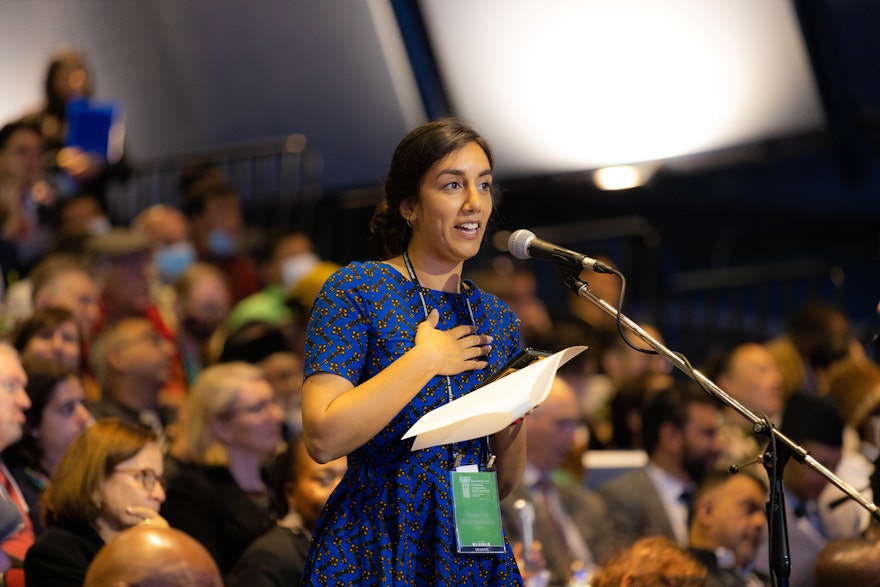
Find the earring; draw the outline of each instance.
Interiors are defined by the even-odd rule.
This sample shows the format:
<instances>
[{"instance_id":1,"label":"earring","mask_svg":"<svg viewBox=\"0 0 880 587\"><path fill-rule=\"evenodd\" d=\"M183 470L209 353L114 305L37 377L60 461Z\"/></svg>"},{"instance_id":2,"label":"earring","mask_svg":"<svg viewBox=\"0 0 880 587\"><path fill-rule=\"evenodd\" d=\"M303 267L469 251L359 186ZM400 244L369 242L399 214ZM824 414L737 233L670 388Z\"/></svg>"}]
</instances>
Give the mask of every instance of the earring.
<instances>
[{"instance_id":1,"label":"earring","mask_svg":"<svg viewBox=\"0 0 880 587\"><path fill-rule=\"evenodd\" d=\"M413 224L411 218L407 218L406 221L407 226L411 228L413 228Z\"/></svg>"}]
</instances>

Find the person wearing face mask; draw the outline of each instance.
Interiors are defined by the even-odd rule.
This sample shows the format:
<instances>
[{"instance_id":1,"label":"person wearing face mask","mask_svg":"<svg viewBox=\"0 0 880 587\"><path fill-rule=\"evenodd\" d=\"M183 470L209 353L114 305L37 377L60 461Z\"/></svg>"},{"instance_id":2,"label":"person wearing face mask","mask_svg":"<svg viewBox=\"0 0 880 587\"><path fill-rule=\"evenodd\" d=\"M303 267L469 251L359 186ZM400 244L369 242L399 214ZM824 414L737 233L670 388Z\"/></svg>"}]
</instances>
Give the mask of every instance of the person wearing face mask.
<instances>
[{"instance_id":1,"label":"person wearing face mask","mask_svg":"<svg viewBox=\"0 0 880 587\"><path fill-rule=\"evenodd\" d=\"M299 231L282 235L273 241L270 255L265 263L264 274L265 287L235 304L225 325L228 332L233 333L249 322L257 321L284 329L289 327L295 316L286 303L286 292L293 278L292 269L304 260L317 259L313 249L313 243L309 236Z\"/></svg>"},{"instance_id":2,"label":"person wearing face mask","mask_svg":"<svg viewBox=\"0 0 880 587\"><path fill-rule=\"evenodd\" d=\"M188 221L182 212L176 208L162 204L156 204L143 210L132 219L131 227L151 237L154 243L154 262L157 269L160 282L164 285L173 284L196 260L195 248L190 237L190 229Z\"/></svg>"},{"instance_id":3,"label":"person wearing face mask","mask_svg":"<svg viewBox=\"0 0 880 587\"><path fill-rule=\"evenodd\" d=\"M238 302L259 290L262 285L254 260L241 250L240 243L244 228L244 220L238 193L220 168L208 162L198 162L190 165L182 172L181 185L183 211L190 223L198 260L215 265L226 274L230 285L233 302Z\"/></svg>"}]
</instances>

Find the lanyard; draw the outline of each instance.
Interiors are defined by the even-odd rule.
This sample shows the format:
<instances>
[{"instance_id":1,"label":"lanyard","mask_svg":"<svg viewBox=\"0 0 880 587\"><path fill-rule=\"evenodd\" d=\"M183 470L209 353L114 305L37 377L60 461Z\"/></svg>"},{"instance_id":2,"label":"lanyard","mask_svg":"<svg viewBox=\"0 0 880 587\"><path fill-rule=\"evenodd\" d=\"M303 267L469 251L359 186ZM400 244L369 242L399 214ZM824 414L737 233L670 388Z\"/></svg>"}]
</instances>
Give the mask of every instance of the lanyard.
<instances>
[{"instance_id":1,"label":"lanyard","mask_svg":"<svg viewBox=\"0 0 880 587\"><path fill-rule=\"evenodd\" d=\"M404 251L403 258L409 277L415 285L417 290L426 319L428 318L429 312L426 300L416 274L412 265L407 251ZM465 292L464 298L472 326L476 329L477 327L471 303ZM454 399L451 377L445 375L448 401L452 402ZM454 456L452 461L457 468L461 455L456 453L455 444L453 443L451 449ZM487 460L491 457L487 456Z\"/></svg>"}]
</instances>

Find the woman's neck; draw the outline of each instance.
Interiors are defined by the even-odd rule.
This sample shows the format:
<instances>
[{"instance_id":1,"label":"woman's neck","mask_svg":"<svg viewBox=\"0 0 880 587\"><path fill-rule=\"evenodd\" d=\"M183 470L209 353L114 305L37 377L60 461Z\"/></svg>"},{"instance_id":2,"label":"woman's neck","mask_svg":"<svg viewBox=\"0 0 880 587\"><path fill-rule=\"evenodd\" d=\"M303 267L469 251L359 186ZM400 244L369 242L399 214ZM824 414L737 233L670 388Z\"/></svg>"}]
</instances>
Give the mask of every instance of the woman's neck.
<instances>
[{"instance_id":1,"label":"woman's neck","mask_svg":"<svg viewBox=\"0 0 880 587\"><path fill-rule=\"evenodd\" d=\"M417 251L408 251L411 266L420 285L429 289L451 293L460 293L462 263L452 264L437 260ZM409 278L409 273L405 267L402 254L399 263L403 268L404 274Z\"/></svg>"}]
</instances>

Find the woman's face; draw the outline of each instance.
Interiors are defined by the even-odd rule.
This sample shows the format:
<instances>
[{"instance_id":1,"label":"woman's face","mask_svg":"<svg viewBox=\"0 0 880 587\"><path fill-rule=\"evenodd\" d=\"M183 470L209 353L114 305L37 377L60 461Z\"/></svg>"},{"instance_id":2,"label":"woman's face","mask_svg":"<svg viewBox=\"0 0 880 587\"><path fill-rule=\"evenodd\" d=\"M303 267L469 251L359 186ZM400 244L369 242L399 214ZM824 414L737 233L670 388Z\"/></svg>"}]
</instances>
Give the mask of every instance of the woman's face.
<instances>
[{"instance_id":1,"label":"woman's face","mask_svg":"<svg viewBox=\"0 0 880 587\"><path fill-rule=\"evenodd\" d=\"M62 322L53 328L48 328L37 333L28 340L23 351L24 356L37 356L59 364L68 369L79 371L81 347L76 321L70 320Z\"/></svg>"},{"instance_id":2,"label":"woman's face","mask_svg":"<svg viewBox=\"0 0 880 587\"><path fill-rule=\"evenodd\" d=\"M120 463L112 472L108 473L101 491L102 508L98 520L98 525L105 525L112 531L117 532L136 525L144 521L144 517L126 512L127 508L134 506L144 507L157 512L165 499L165 492L162 482L156 480L150 488L150 479L161 478L164 472L162 455L158 445L150 441L133 457Z\"/></svg>"},{"instance_id":3,"label":"woman's face","mask_svg":"<svg viewBox=\"0 0 880 587\"><path fill-rule=\"evenodd\" d=\"M243 382L228 418L215 420L214 429L215 435L228 448L261 455L269 455L277 450L281 437L281 423L283 414L281 409L274 399L273 389L265 379L254 379Z\"/></svg>"},{"instance_id":4,"label":"woman's face","mask_svg":"<svg viewBox=\"0 0 880 587\"><path fill-rule=\"evenodd\" d=\"M491 191L492 181L492 170L486 154L478 144L471 143L451 153L433 165L422 177L418 198L405 201L401 206L401 213L413 226L412 247L427 258L440 262L460 264L478 253L493 206Z\"/></svg>"},{"instance_id":5,"label":"woman's face","mask_svg":"<svg viewBox=\"0 0 880 587\"><path fill-rule=\"evenodd\" d=\"M39 443L46 458L50 462L57 462L69 446L94 420L84 404L84 392L83 387L79 379L75 377L68 377L57 384L52 392L49 401L44 405L40 426L31 432Z\"/></svg>"}]
</instances>

